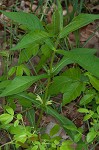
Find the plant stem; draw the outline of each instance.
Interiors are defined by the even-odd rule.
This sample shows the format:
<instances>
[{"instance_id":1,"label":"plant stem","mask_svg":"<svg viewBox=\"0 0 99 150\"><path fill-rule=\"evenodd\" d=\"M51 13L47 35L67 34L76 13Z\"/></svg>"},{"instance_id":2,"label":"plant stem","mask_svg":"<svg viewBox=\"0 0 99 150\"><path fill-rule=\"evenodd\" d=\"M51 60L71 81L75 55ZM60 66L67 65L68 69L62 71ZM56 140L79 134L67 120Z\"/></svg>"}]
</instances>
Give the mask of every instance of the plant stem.
<instances>
[{"instance_id":1,"label":"plant stem","mask_svg":"<svg viewBox=\"0 0 99 150\"><path fill-rule=\"evenodd\" d=\"M48 93L48 88L49 88L52 76L51 77L53 70L53 65L55 54L55 50L52 55L52 57L50 65L50 75L48 79L48 82L46 88L44 100L44 105L46 102L46 101ZM59 40L59 39L58 37L55 44L55 48L57 48Z\"/></svg>"},{"instance_id":2,"label":"plant stem","mask_svg":"<svg viewBox=\"0 0 99 150\"><path fill-rule=\"evenodd\" d=\"M47 0L43 9L43 10L47 8L47 5L49 0ZM40 21L42 21L45 13L43 11Z\"/></svg>"},{"instance_id":3,"label":"plant stem","mask_svg":"<svg viewBox=\"0 0 99 150\"><path fill-rule=\"evenodd\" d=\"M38 121L37 122L36 128L38 128L41 121L44 110L42 108L41 110Z\"/></svg>"},{"instance_id":4,"label":"plant stem","mask_svg":"<svg viewBox=\"0 0 99 150\"><path fill-rule=\"evenodd\" d=\"M49 68L50 73L46 87L44 98L43 102L43 106L45 106L47 99L48 95L48 91L51 81L53 69L53 65L55 54L55 50L52 55L50 66L50 70ZM37 122L37 126L35 127L38 127L42 118L42 116L44 111L43 107L42 110L41 110L39 118ZM58 37L55 44L55 48L57 48L59 40L59 39Z\"/></svg>"},{"instance_id":5,"label":"plant stem","mask_svg":"<svg viewBox=\"0 0 99 150\"><path fill-rule=\"evenodd\" d=\"M98 141L92 148L91 150L95 150L94 149L99 143Z\"/></svg>"},{"instance_id":6,"label":"plant stem","mask_svg":"<svg viewBox=\"0 0 99 150\"><path fill-rule=\"evenodd\" d=\"M2 145L0 147L1 148L14 142L12 141L5 143Z\"/></svg>"},{"instance_id":7,"label":"plant stem","mask_svg":"<svg viewBox=\"0 0 99 150\"><path fill-rule=\"evenodd\" d=\"M50 65L50 76L49 76L46 88L44 100L43 102L44 104L45 105L48 93L48 89L50 85L52 75L51 77L51 75L53 70L53 66L52 68L53 64L55 55L55 50L52 55L52 57Z\"/></svg>"}]
</instances>

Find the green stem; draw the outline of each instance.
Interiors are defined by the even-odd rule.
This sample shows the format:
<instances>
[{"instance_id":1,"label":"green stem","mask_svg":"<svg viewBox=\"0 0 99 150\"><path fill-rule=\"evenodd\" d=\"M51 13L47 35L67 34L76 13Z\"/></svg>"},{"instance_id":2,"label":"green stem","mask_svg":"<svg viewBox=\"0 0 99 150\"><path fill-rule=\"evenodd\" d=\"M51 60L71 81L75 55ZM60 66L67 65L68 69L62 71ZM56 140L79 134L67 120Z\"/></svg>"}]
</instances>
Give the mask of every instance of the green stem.
<instances>
[{"instance_id":1,"label":"green stem","mask_svg":"<svg viewBox=\"0 0 99 150\"><path fill-rule=\"evenodd\" d=\"M38 128L41 121L44 110L42 108L40 114L38 121L37 122L36 128Z\"/></svg>"},{"instance_id":2,"label":"green stem","mask_svg":"<svg viewBox=\"0 0 99 150\"><path fill-rule=\"evenodd\" d=\"M0 147L1 148L14 142L14 140L6 143L5 143L2 145Z\"/></svg>"},{"instance_id":3,"label":"green stem","mask_svg":"<svg viewBox=\"0 0 99 150\"><path fill-rule=\"evenodd\" d=\"M94 150L95 148L99 143L98 141L92 148L91 150Z\"/></svg>"},{"instance_id":4,"label":"green stem","mask_svg":"<svg viewBox=\"0 0 99 150\"><path fill-rule=\"evenodd\" d=\"M53 69L53 65L55 54L55 50L52 55L50 66L50 75L48 79L48 82L46 88L44 100L44 105L46 102L46 101L48 94L48 89L50 85L52 76ZM59 40L59 39L58 37L55 44L55 48L57 48Z\"/></svg>"},{"instance_id":5,"label":"green stem","mask_svg":"<svg viewBox=\"0 0 99 150\"><path fill-rule=\"evenodd\" d=\"M47 5L49 0L47 0L43 9L43 10L47 8ZM42 21L45 14L43 11L40 21Z\"/></svg>"},{"instance_id":6,"label":"green stem","mask_svg":"<svg viewBox=\"0 0 99 150\"><path fill-rule=\"evenodd\" d=\"M48 91L51 81L53 69L53 65L55 54L55 50L52 55L50 66L50 70L49 68L50 72L50 73L46 87L44 98L43 102L43 106L45 106L47 99L48 95ZM42 118L42 116L44 111L43 107L42 110L41 110L39 118L37 123L37 127L38 127ZM58 37L55 44L55 48L57 48L59 40L59 39Z\"/></svg>"}]
</instances>

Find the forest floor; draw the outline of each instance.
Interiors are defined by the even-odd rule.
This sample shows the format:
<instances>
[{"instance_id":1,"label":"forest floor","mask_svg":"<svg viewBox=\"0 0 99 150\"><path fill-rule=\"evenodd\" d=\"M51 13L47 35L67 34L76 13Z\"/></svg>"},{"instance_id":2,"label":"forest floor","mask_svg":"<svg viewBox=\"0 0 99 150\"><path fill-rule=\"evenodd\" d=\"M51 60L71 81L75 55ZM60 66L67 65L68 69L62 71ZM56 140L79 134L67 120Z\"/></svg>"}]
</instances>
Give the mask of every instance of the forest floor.
<instances>
[{"instance_id":1,"label":"forest floor","mask_svg":"<svg viewBox=\"0 0 99 150\"><path fill-rule=\"evenodd\" d=\"M45 9L41 4L38 8L38 1L36 0L35 0L33 4L28 0L1 0L0 3L0 8L1 10L12 11L12 10L19 11L30 12L34 12L37 9L37 11L35 13L38 17L40 12L41 14L42 8ZM99 56L99 32L97 31L94 33L94 31L99 25L99 21L96 21L84 27L80 30L80 42L83 44L88 38L91 34L95 33L94 34L94 35L89 41L85 47L92 48L94 48L98 50L97 52L97 56ZM0 51L5 50L9 50L9 49L11 45L10 40L9 41L11 34L11 25L8 18L4 17L4 15L0 14ZM83 117L84 116L77 111L78 107L79 99L76 99L78 100L72 102L69 104L65 106L64 106L62 114L67 117L75 123L77 127L79 127L84 126ZM50 132L49 131L53 126L56 122L56 121L53 117L44 115L42 119L41 126L46 126L46 132ZM98 14L99 10L99 5L95 5L93 1L89 1L91 2L87 2L86 5L88 11L94 14ZM52 19L52 15L54 7L54 5L52 5L48 11L47 9L46 20L49 24L50 23ZM4 72L4 65L2 57L0 57L0 76L2 76ZM13 59L13 64L16 64L18 60L18 53L16 52ZM70 34L70 40L73 45L75 45L75 38L73 34ZM66 139L68 137L62 130L59 134ZM1 144L4 144L6 141L5 134L3 133L4 138L3 138L2 142L0 141ZM62 3L63 7L63 13L65 16L66 12L65 7L64 8L64 3ZM21 111L20 105L16 106L18 107L16 111L19 112ZM37 63L38 61L37 57L35 61L35 59L32 60ZM69 4L68 8L69 6L70 12L72 8ZM16 43L16 37L13 39L15 42L13 43ZM2 106L0 109L0 113L2 113ZM21 32L17 30L18 34L21 34ZM97 147L96 150L99 150L99 147ZM28 124L28 122L26 119L26 124ZM39 115L39 112L37 112L37 115ZM10 61L8 65L9 67L10 63ZM2 103L2 98L1 101L0 103ZM61 96L60 94L59 97ZM13 32L15 32L14 30ZM2 134L1 132L0 134Z\"/></svg>"}]
</instances>

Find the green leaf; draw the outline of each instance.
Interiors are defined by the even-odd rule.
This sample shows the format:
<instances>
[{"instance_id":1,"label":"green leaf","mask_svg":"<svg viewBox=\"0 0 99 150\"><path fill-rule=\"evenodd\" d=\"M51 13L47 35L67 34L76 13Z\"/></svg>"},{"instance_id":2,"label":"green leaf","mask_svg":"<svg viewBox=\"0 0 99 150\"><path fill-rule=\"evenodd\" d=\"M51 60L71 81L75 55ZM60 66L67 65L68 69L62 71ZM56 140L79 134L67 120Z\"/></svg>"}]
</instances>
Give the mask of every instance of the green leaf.
<instances>
[{"instance_id":1,"label":"green leaf","mask_svg":"<svg viewBox=\"0 0 99 150\"><path fill-rule=\"evenodd\" d=\"M17 127L19 124L19 120L16 120L14 123L14 127Z\"/></svg>"},{"instance_id":2,"label":"green leaf","mask_svg":"<svg viewBox=\"0 0 99 150\"><path fill-rule=\"evenodd\" d=\"M34 30L39 30L37 29L42 30L43 28L43 27L40 21L37 17L36 15L35 17L35 15L23 12L9 12L1 11L0 9L0 13L1 12L9 18L14 21L27 27L28 29L33 31Z\"/></svg>"},{"instance_id":3,"label":"green leaf","mask_svg":"<svg viewBox=\"0 0 99 150\"><path fill-rule=\"evenodd\" d=\"M30 72L29 68L25 65L21 65L23 66L23 72L28 76L30 76Z\"/></svg>"},{"instance_id":4,"label":"green leaf","mask_svg":"<svg viewBox=\"0 0 99 150\"><path fill-rule=\"evenodd\" d=\"M75 81L79 80L78 81L81 79L81 71L79 67L73 68L75 67L72 68L67 69L69 70L64 71L62 75L65 76L69 77L70 78Z\"/></svg>"},{"instance_id":5,"label":"green leaf","mask_svg":"<svg viewBox=\"0 0 99 150\"><path fill-rule=\"evenodd\" d=\"M25 133L20 132L19 134L14 135L14 139L16 142L20 142L25 143L25 142L27 138L27 134L24 132Z\"/></svg>"},{"instance_id":6,"label":"green leaf","mask_svg":"<svg viewBox=\"0 0 99 150\"><path fill-rule=\"evenodd\" d=\"M79 107L78 112L83 113L89 113L89 110L85 108L80 108Z\"/></svg>"},{"instance_id":7,"label":"green leaf","mask_svg":"<svg viewBox=\"0 0 99 150\"><path fill-rule=\"evenodd\" d=\"M90 23L97 19L99 19L99 15L89 14L80 14L77 16L65 27L63 29L60 33L59 38L64 38L65 37L70 33L76 30L81 28L81 27L85 26Z\"/></svg>"},{"instance_id":8,"label":"green leaf","mask_svg":"<svg viewBox=\"0 0 99 150\"><path fill-rule=\"evenodd\" d=\"M97 57L93 55L96 51L93 49L82 48L79 48L72 50L68 52L64 50L57 50L57 53L63 54L64 55L68 58L75 62L76 63L77 63L86 70L87 70L97 77L99 77L99 68L98 70L99 66L99 58L97 58Z\"/></svg>"},{"instance_id":9,"label":"green leaf","mask_svg":"<svg viewBox=\"0 0 99 150\"><path fill-rule=\"evenodd\" d=\"M97 110L98 116L99 114L99 107L98 105Z\"/></svg>"},{"instance_id":10,"label":"green leaf","mask_svg":"<svg viewBox=\"0 0 99 150\"><path fill-rule=\"evenodd\" d=\"M97 134L97 132L93 131L92 131L88 133L87 136L87 141L88 143L92 142L95 138Z\"/></svg>"},{"instance_id":11,"label":"green leaf","mask_svg":"<svg viewBox=\"0 0 99 150\"><path fill-rule=\"evenodd\" d=\"M54 46L54 45L53 41L49 38L45 39L44 41L46 44L50 49L51 50L55 51L56 49ZM51 35L49 36L54 36L52 35Z\"/></svg>"},{"instance_id":12,"label":"green leaf","mask_svg":"<svg viewBox=\"0 0 99 150\"><path fill-rule=\"evenodd\" d=\"M86 121L91 118L94 113L93 114L89 114L85 115L83 121Z\"/></svg>"},{"instance_id":13,"label":"green leaf","mask_svg":"<svg viewBox=\"0 0 99 150\"><path fill-rule=\"evenodd\" d=\"M77 144L76 150L81 150L81 148L84 150L88 150L88 144L82 141L79 141Z\"/></svg>"},{"instance_id":14,"label":"green leaf","mask_svg":"<svg viewBox=\"0 0 99 150\"><path fill-rule=\"evenodd\" d=\"M65 92L66 91L63 95L63 105L64 105L71 102L73 100L74 100L79 96L80 96L81 93L84 89L83 83L79 82L75 82L70 84L66 87L68 88L65 88Z\"/></svg>"},{"instance_id":15,"label":"green leaf","mask_svg":"<svg viewBox=\"0 0 99 150\"><path fill-rule=\"evenodd\" d=\"M80 105L85 105L91 102L94 97L94 94L87 94L83 96L80 101Z\"/></svg>"},{"instance_id":16,"label":"green leaf","mask_svg":"<svg viewBox=\"0 0 99 150\"><path fill-rule=\"evenodd\" d=\"M16 71L16 66L12 67L11 67L8 72L8 77L12 76Z\"/></svg>"},{"instance_id":17,"label":"green leaf","mask_svg":"<svg viewBox=\"0 0 99 150\"><path fill-rule=\"evenodd\" d=\"M22 120L22 115L21 114L17 114L17 118L18 120Z\"/></svg>"},{"instance_id":18,"label":"green leaf","mask_svg":"<svg viewBox=\"0 0 99 150\"><path fill-rule=\"evenodd\" d=\"M8 106L5 106L6 111L11 115L14 115L14 112L12 108Z\"/></svg>"},{"instance_id":19,"label":"green leaf","mask_svg":"<svg viewBox=\"0 0 99 150\"><path fill-rule=\"evenodd\" d=\"M64 128L74 131L77 131L77 127L76 126L72 126L69 124L70 125L65 125Z\"/></svg>"},{"instance_id":20,"label":"green leaf","mask_svg":"<svg viewBox=\"0 0 99 150\"><path fill-rule=\"evenodd\" d=\"M40 60L37 66L36 65L36 70L38 73L41 68L42 70L42 68L46 63L48 59L48 55L47 54L45 58L45 55L42 55Z\"/></svg>"},{"instance_id":21,"label":"green leaf","mask_svg":"<svg viewBox=\"0 0 99 150\"><path fill-rule=\"evenodd\" d=\"M39 105L41 105L39 101L36 100L36 96L32 93L27 93L29 94L25 93L20 93L14 96L17 97L19 100L19 98L22 99L20 98L25 99L28 101L33 103L37 108L41 106Z\"/></svg>"},{"instance_id":22,"label":"green leaf","mask_svg":"<svg viewBox=\"0 0 99 150\"><path fill-rule=\"evenodd\" d=\"M67 141L63 141L61 147L60 145L60 150L73 150L73 146L72 148L73 142L69 140L65 140Z\"/></svg>"},{"instance_id":23,"label":"green leaf","mask_svg":"<svg viewBox=\"0 0 99 150\"><path fill-rule=\"evenodd\" d=\"M79 142L82 137L82 135L83 134L79 133L75 135L74 140L76 143Z\"/></svg>"},{"instance_id":24,"label":"green leaf","mask_svg":"<svg viewBox=\"0 0 99 150\"><path fill-rule=\"evenodd\" d=\"M0 116L0 121L2 124L6 124L10 123L13 119L13 115L7 114L9 113L5 113L1 115Z\"/></svg>"},{"instance_id":25,"label":"green leaf","mask_svg":"<svg viewBox=\"0 0 99 150\"><path fill-rule=\"evenodd\" d=\"M31 45L29 44L32 44L31 47L32 45L37 43L37 44L43 41L50 36L47 32L43 31L33 31L35 32L32 31L28 33L29 34L24 35L21 41L19 41L19 43L14 47L10 49L12 50L16 50L26 48L29 46Z\"/></svg>"},{"instance_id":26,"label":"green leaf","mask_svg":"<svg viewBox=\"0 0 99 150\"><path fill-rule=\"evenodd\" d=\"M64 125L69 126L69 125L72 126L74 128L76 128L75 124L67 118L60 114L55 110L50 107L46 107L46 112L50 115L54 117L59 121L61 125L70 137L74 140L74 136L76 133L76 131L73 131L69 130L63 126L66 126Z\"/></svg>"},{"instance_id":27,"label":"green leaf","mask_svg":"<svg viewBox=\"0 0 99 150\"><path fill-rule=\"evenodd\" d=\"M60 129L60 126L58 124L54 125L54 126L50 131L50 136L52 136L58 133Z\"/></svg>"},{"instance_id":28,"label":"green leaf","mask_svg":"<svg viewBox=\"0 0 99 150\"><path fill-rule=\"evenodd\" d=\"M96 97L95 95L96 104L99 104L99 94L97 93Z\"/></svg>"},{"instance_id":29,"label":"green leaf","mask_svg":"<svg viewBox=\"0 0 99 150\"><path fill-rule=\"evenodd\" d=\"M34 145L36 146L33 146L31 150L38 150L38 145Z\"/></svg>"},{"instance_id":30,"label":"green leaf","mask_svg":"<svg viewBox=\"0 0 99 150\"><path fill-rule=\"evenodd\" d=\"M8 96L11 95L23 92L24 91L30 87L33 83L43 78L46 78L48 76L44 74L37 76L21 76L15 77L12 81L0 95L0 97Z\"/></svg>"},{"instance_id":31,"label":"green leaf","mask_svg":"<svg viewBox=\"0 0 99 150\"><path fill-rule=\"evenodd\" d=\"M77 85L79 86L79 87L83 87L83 83L80 82L81 74L81 72L79 68L71 68L67 70L66 69L66 73L65 71L61 76L58 76L53 78L53 82L49 89L49 93L52 94L57 94L61 92L61 93L65 93L67 91L71 89L72 90L71 88ZM82 88L79 88L78 92L80 89ZM73 93L72 91L71 95Z\"/></svg>"},{"instance_id":32,"label":"green leaf","mask_svg":"<svg viewBox=\"0 0 99 150\"><path fill-rule=\"evenodd\" d=\"M42 44L41 50L45 57L48 57L46 58L50 57L51 53L50 49L45 43L43 46Z\"/></svg>"},{"instance_id":33,"label":"green leaf","mask_svg":"<svg viewBox=\"0 0 99 150\"><path fill-rule=\"evenodd\" d=\"M30 109L32 110L27 111L27 117L29 122L32 127L36 126L35 125L35 113L34 109Z\"/></svg>"},{"instance_id":34,"label":"green leaf","mask_svg":"<svg viewBox=\"0 0 99 150\"><path fill-rule=\"evenodd\" d=\"M54 34L57 35L59 33L60 29L60 25L59 12L57 9L53 14L52 19L52 29Z\"/></svg>"},{"instance_id":35,"label":"green leaf","mask_svg":"<svg viewBox=\"0 0 99 150\"><path fill-rule=\"evenodd\" d=\"M68 58L67 57L63 57L57 64L54 68L53 66L53 74L55 74L55 75L59 73L62 69L62 67L63 69L66 65L71 64L74 62L72 61Z\"/></svg>"},{"instance_id":36,"label":"green leaf","mask_svg":"<svg viewBox=\"0 0 99 150\"><path fill-rule=\"evenodd\" d=\"M61 4L59 0L57 0L58 7L58 11L59 15L57 16L60 18L56 18L61 22L59 23L60 31L63 29L63 10Z\"/></svg>"},{"instance_id":37,"label":"green leaf","mask_svg":"<svg viewBox=\"0 0 99 150\"><path fill-rule=\"evenodd\" d=\"M29 60L31 57L36 55L38 51L39 47L39 45L38 44L34 45L36 44L31 44L25 49L21 50L20 54L19 55L18 63L21 64L21 63L29 61Z\"/></svg>"},{"instance_id":38,"label":"green leaf","mask_svg":"<svg viewBox=\"0 0 99 150\"><path fill-rule=\"evenodd\" d=\"M48 114L54 117L55 118L59 121L61 125L71 138L74 139L74 135L76 134L76 131L72 131L65 128L63 127L66 125L68 125L69 127L69 125L73 127L74 129L76 127L74 123L72 121L60 114L55 110L49 106L47 106L46 109L44 107L44 111ZM30 101L38 108L40 108L40 106L41 106L39 101L35 101L37 100L27 94L23 93L20 94L18 94L18 96L26 98Z\"/></svg>"},{"instance_id":39,"label":"green leaf","mask_svg":"<svg viewBox=\"0 0 99 150\"><path fill-rule=\"evenodd\" d=\"M43 139L50 140L50 136L46 133L45 133L41 135L41 139Z\"/></svg>"},{"instance_id":40,"label":"green leaf","mask_svg":"<svg viewBox=\"0 0 99 150\"><path fill-rule=\"evenodd\" d=\"M72 81L69 77L63 76L56 76L58 77L54 77L53 82L49 89L49 93L52 95L53 94L59 94L57 93L62 92L62 90L66 88L67 84L71 84L71 80Z\"/></svg>"},{"instance_id":41,"label":"green leaf","mask_svg":"<svg viewBox=\"0 0 99 150\"><path fill-rule=\"evenodd\" d=\"M1 81L0 84L0 89L6 88L10 83L12 81L8 80L4 80L6 81Z\"/></svg>"},{"instance_id":42,"label":"green leaf","mask_svg":"<svg viewBox=\"0 0 99 150\"><path fill-rule=\"evenodd\" d=\"M16 126L18 127L12 126L9 128L9 132L12 134L17 134L24 133L25 132L25 128L22 128L24 127L20 125Z\"/></svg>"},{"instance_id":43,"label":"green leaf","mask_svg":"<svg viewBox=\"0 0 99 150\"><path fill-rule=\"evenodd\" d=\"M99 91L99 80L98 79L94 77L89 74L87 74L90 80L90 82L94 88L98 91Z\"/></svg>"},{"instance_id":44,"label":"green leaf","mask_svg":"<svg viewBox=\"0 0 99 150\"><path fill-rule=\"evenodd\" d=\"M27 76L30 76L30 71L26 65L22 64L16 67L17 68L16 71L16 76L22 76L24 72Z\"/></svg>"},{"instance_id":45,"label":"green leaf","mask_svg":"<svg viewBox=\"0 0 99 150\"><path fill-rule=\"evenodd\" d=\"M20 97L19 98L17 95L18 101L23 107L27 108L32 106L32 102L27 100L27 99Z\"/></svg>"},{"instance_id":46,"label":"green leaf","mask_svg":"<svg viewBox=\"0 0 99 150\"><path fill-rule=\"evenodd\" d=\"M23 67L24 66L20 65L16 67L16 76L22 76L23 74Z\"/></svg>"},{"instance_id":47,"label":"green leaf","mask_svg":"<svg viewBox=\"0 0 99 150\"><path fill-rule=\"evenodd\" d=\"M4 50L3 50L1 51L0 52L0 56L7 57L9 57L9 52Z\"/></svg>"}]
</instances>

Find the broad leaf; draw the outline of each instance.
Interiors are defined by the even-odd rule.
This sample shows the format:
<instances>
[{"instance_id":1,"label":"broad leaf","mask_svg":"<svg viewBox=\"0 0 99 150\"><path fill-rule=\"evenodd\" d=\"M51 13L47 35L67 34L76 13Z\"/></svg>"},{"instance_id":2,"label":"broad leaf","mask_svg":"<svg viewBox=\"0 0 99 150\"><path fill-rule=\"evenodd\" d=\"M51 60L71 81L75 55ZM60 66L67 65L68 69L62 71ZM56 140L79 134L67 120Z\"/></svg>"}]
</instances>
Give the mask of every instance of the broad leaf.
<instances>
[{"instance_id":1,"label":"broad leaf","mask_svg":"<svg viewBox=\"0 0 99 150\"><path fill-rule=\"evenodd\" d=\"M78 140L79 142L82 137L82 134L81 133L77 133L79 134L75 135L74 140L77 144ZM80 148L81 148L81 147L80 146Z\"/></svg>"},{"instance_id":2,"label":"broad leaf","mask_svg":"<svg viewBox=\"0 0 99 150\"><path fill-rule=\"evenodd\" d=\"M97 110L98 116L99 114L99 107L98 105Z\"/></svg>"},{"instance_id":3,"label":"broad leaf","mask_svg":"<svg viewBox=\"0 0 99 150\"><path fill-rule=\"evenodd\" d=\"M94 97L94 94L87 94L83 96L80 101L80 105L85 105L91 102Z\"/></svg>"},{"instance_id":4,"label":"broad leaf","mask_svg":"<svg viewBox=\"0 0 99 150\"><path fill-rule=\"evenodd\" d=\"M97 134L95 131L92 131L88 133L87 136L87 142L89 143L93 141Z\"/></svg>"},{"instance_id":5,"label":"broad leaf","mask_svg":"<svg viewBox=\"0 0 99 150\"><path fill-rule=\"evenodd\" d=\"M1 115L0 116L0 121L2 124L6 124L10 123L13 119L13 115L7 114L9 113L5 113Z\"/></svg>"},{"instance_id":6,"label":"broad leaf","mask_svg":"<svg viewBox=\"0 0 99 150\"><path fill-rule=\"evenodd\" d=\"M58 133L60 129L60 126L58 124L54 125L54 126L50 131L50 136L52 136Z\"/></svg>"},{"instance_id":7,"label":"broad leaf","mask_svg":"<svg viewBox=\"0 0 99 150\"><path fill-rule=\"evenodd\" d=\"M67 65L73 63L73 61L72 61L68 58L67 57L63 57L57 64L54 68L53 66L53 74L55 74L55 75L59 73L62 69L63 68Z\"/></svg>"},{"instance_id":8,"label":"broad leaf","mask_svg":"<svg viewBox=\"0 0 99 150\"><path fill-rule=\"evenodd\" d=\"M31 44L32 44L31 47L33 44L40 43L42 41L43 41L50 36L49 35L47 32L43 31L33 31L35 32L32 31L27 34L25 35L24 36L20 42L19 40L19 43L14 47L10 49L13 50L14 50L26 48Z\"/></svg>"},{"instance_id":9,"label":"broad leaf","mask_svg":"<svg viewBox=\"0 0 99 150\"><path fill-rule=\"evenodd\" d=\"M99 91L99 80L96 78L87 73L88 76L90 80L90 82L94 88L98 91ZM98 71L97 69L96 73Z\"/></svg>"},{"instance_id":10,"label":"broad leaf","mask_svg":"<svg viewBox=\"0 0 99 150\"><path fill-rule=\"evenodd\" d=\"M0 95L0 97L8 96L11 95L23 92L24 91L30 87L33 83L43 78L47 78L47 75L41 74L43 75L35 76L23 76L15 77L12 81L5 89Z\"/></svg>"},{"instance_id":11,"label":"broad leaf","mask_svg":"<svg viewBox=\"0 0 99 150\"><path fill-rule=\"evenodd\" d=\"M74 83L78 81L79 83L81 76L81 72L79 68L71 68L67 70L60 76L54 77L53 80L52 84L49 89L49 93L52 94L57 94L61 92L61 93L65 93L68 88L69 87L73 84L71 83ZM68 60L70 62L67 58L66 62L67 61L68 64ZM59 71L58 69L57 71Z\"/></svg>"},{"instance_id":12,"label":"broad leaf","mask_svg":"<svg viewBox=\"0 0 99 150\"><path fill-rule=\"evenodd\" d=\"M67 69L69 70L64 71L62 75L65 76L69 77L70 78L75 81L79 80L78 81L81 79L81 71L79 67L73 68L75 67L72 68Z\"/></svg>"},{"instance_id":13,"label":"broad leaf","mask_svg":"<svg viewBox=\"0 0 99 150\"><path fill-rule=\"evenodd\" d=\"M64 142L63 140L61 147L60 145L60 150L73 150L73 145L72 147L73 143L71 140L65 140Z\"/></svg>"},{"instance_id":14,"label":"broad leaf","mask_svg":"<svg viewBox=\"0 0 99 150\"><path fill-rule=\"evenodd\" d=\"M9 80L4 80L6 81L1 81L0 84L0 89L4 89L5 88L9 85L11 81Z\"/></svg>"},{"instance_id":15,"label":"broad leaf","mask_svg":"<svg viewBox=\"0 0 99 150\"><path fill-rule=\"evenodd\" d=\"M36 96L32 93L33 94L29 93L29 94L22 92L24 93L19 93L14 96L19 99L23 98L21 99L26 99L28 101L32 102L36 107L40 107L40 105L41 105L39 101L36 100Z\"/></svg>"},{"instance_id":16,"label":"broad leaf","mask_svg":"<svg viewBox=\"0 0 99 150\"><path fill-rule=\"evenodd\" d=\"M41 70L42 68L46 63L48 59L49 58L44 56L46 55L42 55L40 60L37 66L36 67L36 72L39 72L40 68Z\"/></svg>"},{"instance_id":17,"label":"broad leaf","mask_svg":"<svg viewBox=\"0 0 99 150\"><path fill-rule=\"evenodd\" d=\"M76 128L75 124L70 120L62 115L60 114L52 108L48 106L47 105L46 110L44 107L44 111L46 111L46 113L56 118L60 123L63 128L65 125L68 126L70 125L71 126L74 128ZM21 97L27 98L27 100L31 101L36 107L40 108L41 107L40 102L36 100L36 97L34 98L28 95L29 94L22 93L17 95ZM72 131L65 128L64 129L73 140L74 138L75 133L76 135L76 131Z\"/></svg>"},{"instance_id":18,"label":"broad leaf","mask_svg":"<svg viewBox=\"0 0 99 150\"><path fill-rule=\"evenodd\" d=\"M49 56L50 58L51 53L50 48L46 45L48 44L44 44L43 46L42 44L41 50L43 55L48 58Z\"/></svg>"},{"instance_id":19,"label":"broad leaf","mask_svg":"<svg viewBox=\"0 0 99 150\"><path fill-rule=\"evenodd\" d=\"M87 113L84 117L83 121L86 121L91 118L94 114L94 112L90 110L88 115Z\"/></svg>"},{"instance_id":20,"label":"broad leaf","mask_svg":"<svg viewBox=\"0 0 99 150\"><path fill-rule=\"evenodd\" d=\"M16 71L16 66L12 67L11 67L8 72L8 77L12 76Z\"/></svg>"},{"instance_id":21,"label":"broad leaf","mask_svg":"<svg viewBox=\"0 0 99 150\"><path fill-rule=\"evenodd\" d=\"M84 89L83 83L79 82L74 82L76 83L71 83L71 84L66 87L68 88L65 88L65 92L66 91L63 95L63 105L64 105L71 102L73 100L74 100L79 96L80 96L81 93Z\"/></svg>"},{"instance_id":22,"label":"broad leaf","mask_svg":"<svg viewBox=\"0 0 99 150\"><path fill-rule=\"evenodd\" d=\"M32 107L32 102L26 99L27 98L19 97L18 95L18 97L15 95L16 98L18 98L18 102L25 108Z\"/></svg>"},{"instance_id":23,"label":"broad leaf","mask_svg":"<svg viewBox=\"0 0 99 150\"><path fill-rule=\"evenodd\" d=\"M89 14L80 14L74 18L70 24L69 24L65 27L63 29L60 33L59 38L64 38L65 37L70 33L76 30L81 28L81 27L85 26L90 23L97 19L99 19L99 15Z\"/></svg>"},{"instance_id":24,"label":"broad leaf","mask_svg":"<svg viewBox=\"0 0 99 150\"><path fill-rule=\"evenodd\" d=\"M45 39L44 40L44 41L46 44L50 49L51 50L55 50L53 51L57 50L55 49L53 41L49 38ZM53 37L51 36L54 36L50 34L49 36Z\"/></svg>"},{"instance_id":25,"label":"broad leaf","mask_svg":"<svg viewBox=\"0 0 99 150\"><path fill-rule=\"evenodd\" d=\"M67 84L71 84L72 80L68 77L64 76L56 76L58 77L54 77L53 82L49 89L49 93L52 95L53 94L57 94L64 91L65 88L68 87Z\"/></svg>"},{"instance_id":26,"label":"broad leaf","mask_svg":"<svg viewBox=\"0 0 99 150\"><path fill-rule=\"evenodd\" d=\"M11 107L7 106L4 107L9 114L13 116L14 115L14 111Z\"/></svg>"},{"instance_id":27,"label":"broad leaf","mask_svg":"<svg viewBox=\"0 0 99 150\"><path fill-rule=\"evenodd\" d=\"M89 110L85 108L80 108L79 107L78 112L83 113L89 113Z\"/></svg>"},{"instance_id":28,"label":"broad leaf","mask_svg":"<svg viewBox=\"0 0 99 150\"><path fill-rule=\"evenodd\" d=\"M47 108L46 112L50 115L51 115L57 119L60 123L61 125L71 138L74 139L74 135L78 132L69 130L65 127L64 128L65 125L68 126L70 125L71 126L74 128L76 128L75 124L67 118L60 114L55 110L50 107L47 107Z\"/></svg>"},{"instance_id":29,"label":"broad leaf","mask_svg":"<svg viewBox=\"0 0 99 150\"><path fill-rule=\"evenodd\" d=\"M39 28L39 30L43 30L43 27L40 21L37 17L36 15L35 17L35 15L23 12L9 12L1 11L0 9L0 13L1 12L6 16L12 20L27 27L28 29L34 31L34 30L38 30Z\"/></svg>"},{"instance_id":30,"label":"broad leaf","mask_svg":"<svg viewBox=\"0 0 99 150\"><path fill-rule=\"evenodd\" d=\"M39 47L39 46L37 43L36 45L34 44L31 45L31 43L27 48L22 50L20 53L18 61L19 64L21 64L21 63L29 61L29 60L31 57L36 55L38 51Z\"/></svg>"},{"instance_id":31,"label":"broad leaf","mask_svg":"<svg viewBox=\"0 0 99 150\"><path fill-rule=\"evenodd\" d=\"M99 77L99 58L98 58L92 54L96 53L94 52L96 51L92 49L82 48L78 48L73 50L72 50L68 52L63 50L57 50L57 52L64 55L68 58L75 62L76 63L77 63L85 69L87 70L97 77Z\"/></svg>"},{"instance_id":32,"label":"broad leaf","mask_svg":"<svg viewBox=\"0 0 99 150\"><path fill-rule=\"evenodd\" d=\"M34 109L32 109L27 112L27 117L31 126L34 127L35 125L35 113Z\"/></svg>"},{"instance_id":33,"label":"broad leaf","mask_svg":"<svg viewBox=\"0 0 99 150\"><path fill-rule=\"evenodd\" d=\"M16 76L22 76L23 74L23 65L20 65L16 67Z\"/></svg>"}]
</instances>

